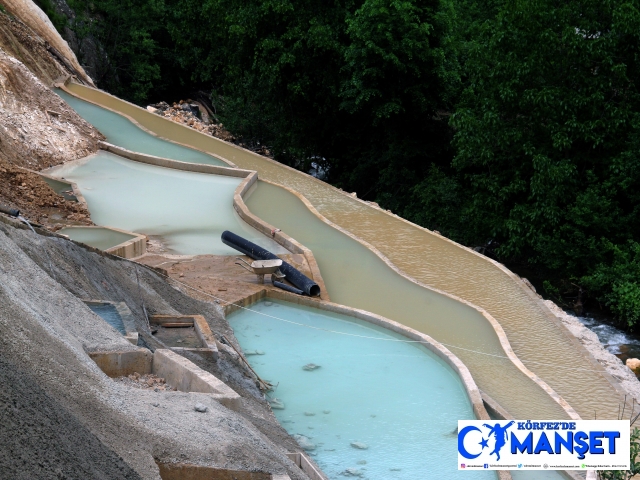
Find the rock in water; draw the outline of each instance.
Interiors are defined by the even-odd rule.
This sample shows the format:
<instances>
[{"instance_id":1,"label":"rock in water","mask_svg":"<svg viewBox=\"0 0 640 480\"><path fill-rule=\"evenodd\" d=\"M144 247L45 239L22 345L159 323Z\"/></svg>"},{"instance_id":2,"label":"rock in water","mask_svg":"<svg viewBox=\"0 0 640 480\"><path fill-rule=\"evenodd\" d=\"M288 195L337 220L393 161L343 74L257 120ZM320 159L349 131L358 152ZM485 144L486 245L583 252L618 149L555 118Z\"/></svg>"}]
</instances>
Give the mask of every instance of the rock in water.
<instances>
[{"instance_id":1,"label":"rock in water","mask_svg":"<svg viewBox=\"0 0 640 480\"><path fill-rule=\"evenodd\" d=\"M309 438L303 435L298 434L294 434L293 437L300 446L302 448L306 451L310 451L315 450L316 446L313 442L311 442Z\"/></svg>"},{"instance_id":2,"label":"rock in water","mask_svg":"<svg viewBox=\"0 0 640 480\"><path fill-rule=\"evenodd\" d=\"M197 403L194 408L197 412L203 413L207 412L208 408L208 407L201 403Z\"/></svg>"},{"instance_id":3,"label":"rock in water","mask_svg":"<svg viewBox=\"0 0 640 480\"><path fill-rule=\"evenodd\" d=\"M312 371L317 369L321 366L311 363L308 364L302 367L304 371Z\"/></svg>"},{"instance_id":4,"label":"rock in water","mask_svg":"<svg viewBox=\"0 0 640 480\"><path fill-rule=\"evenodd\" d=\"M278 398L274 398L272 399L268 399L268 403L269 403L272 409L284 409L285 407L284 403L279 399Z\"/></svg>"},{"instance_id":5,"label":"rock in water","mask_svg":"<svg viewBox=\"0 0 640 480\"><path fill-rule=\"evenodd\" d=\"M636 371L640 368L640 360L636 358L630 358L626 360L626 366L630 368L631 370Z\"/></svg>"},{"instance_id":6,"label":"rock in water","mask_svg":"<svg viewBox=\"0 0 640 480\"><path fill-rule=\"evenodd\" d=\"M351 445L354 448L365 450L369 447L365 444L361 442L351 442L350 446Z\"/></svg>"},{"instance_id":7,"label":"rock in water","mask_svg":"<svg viewBox=\"0 0 640 480\"><path fill-rule=\"evenodd\" d=\"M346 468L341 474L341 475L351 477L361 477L363 476L363 472L355 468Z\"/></svg>"}]
</instances>

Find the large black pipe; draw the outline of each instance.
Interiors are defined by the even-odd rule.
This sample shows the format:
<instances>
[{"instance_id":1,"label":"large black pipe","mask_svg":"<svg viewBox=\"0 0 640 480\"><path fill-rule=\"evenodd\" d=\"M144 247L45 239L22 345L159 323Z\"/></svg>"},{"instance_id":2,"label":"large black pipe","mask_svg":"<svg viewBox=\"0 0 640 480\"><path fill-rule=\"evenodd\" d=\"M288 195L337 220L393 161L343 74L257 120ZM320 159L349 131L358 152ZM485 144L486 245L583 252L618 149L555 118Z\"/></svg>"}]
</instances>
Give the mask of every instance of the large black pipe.
<instances>
[{"instance_id":1,"label":"large black pipe","mask_svg":"<svg viewBox=\"0 0 640 480\"><path fill-rule=\"evenodd\" d=\"M273 284L276 287L282 289L286 291L300 295L303 295L304 293L303 291L291 286L278 281L274 281Z\"/></svg>"},{"instance_id":2,"label":"large black pipe","mask_svg":"<svg viewBox=\"0 0 640 480\"><path fill-rule=\"evenodd\" d=\"M1 212L14 217L18 217L20 215L20 211L16 209L10 208L3 205L0 205L0 212Z\"/></svg>"},{"instance_id":3,"label":"large black pipe","mask_svg":"<svg viewBox=\"0 0 640 480\"><path fill-rule=\"evenodd\" d=\"M276 255L261 247L229 231L224 231L221 236L222 242L255 260L261 260L280 259ZM303 274L288 263L283 261L280 271L285 275L285 279L301 290L309 296L316 296L320 295L320 288L314 281Z\"/></svg>"}]
</instances>

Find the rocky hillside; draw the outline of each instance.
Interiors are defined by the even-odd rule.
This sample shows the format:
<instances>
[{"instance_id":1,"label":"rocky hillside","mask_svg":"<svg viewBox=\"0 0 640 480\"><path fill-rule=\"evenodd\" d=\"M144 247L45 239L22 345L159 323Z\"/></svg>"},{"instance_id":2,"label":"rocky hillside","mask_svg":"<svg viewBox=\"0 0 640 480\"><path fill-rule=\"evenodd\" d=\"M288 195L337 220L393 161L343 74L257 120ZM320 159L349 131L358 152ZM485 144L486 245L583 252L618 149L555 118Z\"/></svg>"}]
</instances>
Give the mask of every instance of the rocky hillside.
<instances>
[{"instance_id":1,"label":"rocky hillside","mask_svg":"<svg viewBox=\"0 0 640 480\"><path fill-rule=\"evenodd\" d=\"M22 26L11 25L10 29L24 32L26 27L26 37L17 32L18 45L13 45L16 51L11 52L11 48L7 49L7 44L0 39L0 47L23 61L18 51L24 53L27 57L34 56L35 61L42 64L37 70L50 70L51 62L59 64L64 72L74 75L79 81L93 86L93 82L80 65L74 53L67 43L59 34L45 13L34 3L30 0L1 0L0 4L11 17L14 24L17 20ZM49 62L45 60L46 56L34 48L34 44L44 47L50 58ZM6 31L6 24L4 20L0 25L1 35L9 37L9 43L13 43ZM28 63L29 68L37 75L41 75ZM48 84L57 77L48 80L40 78Z\"/></svg>"},{"instance_id":2,"label":"rocky hillside","mask_svg":"<svg viewBox=\"0 0 640 480\"><path fill-rule=\"evenodd\" d=\"M0 11L0 202L20 209L30 219L46 225L51 216L89 224L88 214L82 206L65 200L55 194L39 176L27 170L37 170L89 155L98 149L97 142L103 137L97 130L81 118L47 87L58 78L73 75L91 82L80 67L74 68L75 56L67 57L59 53L65 50L59 42L65 42L51 33L41 36L17 17L9 13L11 7L36 26L44 21L33 12L34 5L29 0L22 9L17 2L5 5L5 12ZM50 41L55 41L60 50L51 46Z\"/></svg>"},{"instance_id":3,"label":"rocky hillside","mask_svg":"<svg viewBox=\"0 0 640 480\"><path fill-rule=\"evenodd\" d=\"M15 58L0 50L0 145L0 159L15 166L39 169L85 156L97 150L97 142L103 138L97 130L81 118L19 61Z\"/></svg>"}]
</instances>

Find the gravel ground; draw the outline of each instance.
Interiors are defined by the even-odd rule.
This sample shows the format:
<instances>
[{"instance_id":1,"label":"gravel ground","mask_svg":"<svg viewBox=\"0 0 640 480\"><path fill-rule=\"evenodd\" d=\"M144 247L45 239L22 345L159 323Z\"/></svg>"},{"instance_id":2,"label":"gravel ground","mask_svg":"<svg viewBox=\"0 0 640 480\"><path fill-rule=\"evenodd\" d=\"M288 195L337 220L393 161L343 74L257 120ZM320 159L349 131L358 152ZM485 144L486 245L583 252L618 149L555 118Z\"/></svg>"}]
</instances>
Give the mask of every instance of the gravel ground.
<instances>
[{"instance_id":1,"label":"gravel ground","mask_svg":"<svg viewBox=\"0 0 640 480\"><path fill-rule=\"evenodd\" d=\"M54 478L135 479L141 478L134 470L54 399L44 391L33 377L5 359L0 357L0 417L2 421L0 440L0 478L23 480Z\"/></svg>"},{"instance_id":2,"label":"gravel ground","mask_svg":"<svg viewBox=\"0 0 640 480\"><path fill-rule=\"evenodd\" d=\"M24 478L40 462L48 473L30 478L59 478L55 470L45 467L57 462L68 472L90 471L85 475L70 473L66 478L160 478L154 459L164 462L177 461L230 469L286 473L294 480L308 478L283 455L288 451L300 451L295 443L278 424L252 379L232 356L223 351L218 362L196 358L200 365L230 384L243 398L243 408L240 414L227 409L205 394L131 388L104 375L86 353L91 350L134 349L119 333L90 311L79 298L89 298L126 302L143 332L143 338L153 348L158 347L151 335L144 332L145 324L141 306L143 301L149 313L203 314L217 336L222 333L233 342L234 338L217 306L186 297L150 270L138 266L139 288L135 268L131 262L92 252L64 239L37 235L25 230L0 224L0 359L4 365L15 365L4 373L25 377L25 388L5 389L4 394L10 396L4 404L25 405L23 422L15 422L16 413L5 408L0 419L3 442L0 446L0 478ZM15 441L21 446L19 460L9 452L15 451ZM198 402L208 407L205 413L194 411ZM63 441L77 433L77 442ZM20 435L31 440L18 443Z\"/></svg>"}]
</instances>

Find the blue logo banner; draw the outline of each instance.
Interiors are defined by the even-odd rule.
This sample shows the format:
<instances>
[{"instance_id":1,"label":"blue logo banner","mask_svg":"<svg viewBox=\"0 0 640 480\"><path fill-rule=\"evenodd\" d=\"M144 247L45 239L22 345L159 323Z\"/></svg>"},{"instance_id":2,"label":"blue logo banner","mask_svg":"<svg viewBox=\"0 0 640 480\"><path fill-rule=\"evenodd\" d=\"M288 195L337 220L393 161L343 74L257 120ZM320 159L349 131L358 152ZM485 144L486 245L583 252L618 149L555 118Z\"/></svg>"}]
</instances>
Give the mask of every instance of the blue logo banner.
<instances>
[{"instance_id":1,"label":"blue logo banner","mask_svg":"<svg viewBox=\"0 0 640 480\"><path fill-rule=\"evenodd\" d=\"M486 469L497 470L628 470L630 461L630 420L529 421L490 421L474 420L458 422L458 470Z\"/></svg>"}]
</instances>

